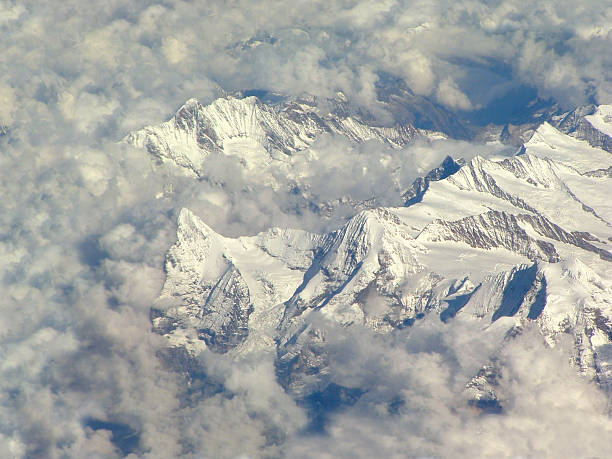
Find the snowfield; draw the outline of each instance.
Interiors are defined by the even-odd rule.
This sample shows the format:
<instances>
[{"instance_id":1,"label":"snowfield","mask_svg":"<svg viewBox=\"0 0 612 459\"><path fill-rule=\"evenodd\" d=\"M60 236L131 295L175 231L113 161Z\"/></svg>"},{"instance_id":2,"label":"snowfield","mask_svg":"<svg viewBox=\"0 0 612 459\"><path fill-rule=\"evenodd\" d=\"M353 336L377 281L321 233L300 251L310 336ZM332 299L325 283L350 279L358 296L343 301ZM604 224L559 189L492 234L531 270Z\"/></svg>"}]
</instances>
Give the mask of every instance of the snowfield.
<instances>
[{"instance_id":1,"label":"snowfield","mask_svg":"<svg viewBox=\"0 0 612 459\"><path fill-rule=\"evenodd\" d=\"M334 327L364 326L379 334L418 326L425 317L437 316L450 330L456 322L476 322L501 352L508 340L520 339L522 329L535 324L550 347L568 336L573 343L575 369L609 391L612 387L612 204L612 154L543 123L517 156L492 160L480 157L448 164L411 188L422 193L405 206L362 210L335 231L323 235L277 227L251 237L228 238L214 232L201 217L186 208L180 212L176 243L168 252L166 264L167 280L152 313L154 329L168 338L168 346L183 348L194 356L204 348L245 359L251 352L273 353L280 384L299 400L329 385L325 345ZM322 116L313 105L301 104L270 108L252 97L244 99L220 99L206 108L191 99L169 122L134 133L126 139L164 161L171 161L197 175L209 154L241 155L245 169L287 168L288 173L299 173L290 167L320 133L332 131L357 143L376 136L381 143L397 145L423 134L413 129L375 129L349 117ZM496 406L495 372L481 370L465 388L476 407ZM607 107L585 118L596 128L608 134ZM492 360L480 362L483 369L490 368Z\"/></svg>"}]
</instances>

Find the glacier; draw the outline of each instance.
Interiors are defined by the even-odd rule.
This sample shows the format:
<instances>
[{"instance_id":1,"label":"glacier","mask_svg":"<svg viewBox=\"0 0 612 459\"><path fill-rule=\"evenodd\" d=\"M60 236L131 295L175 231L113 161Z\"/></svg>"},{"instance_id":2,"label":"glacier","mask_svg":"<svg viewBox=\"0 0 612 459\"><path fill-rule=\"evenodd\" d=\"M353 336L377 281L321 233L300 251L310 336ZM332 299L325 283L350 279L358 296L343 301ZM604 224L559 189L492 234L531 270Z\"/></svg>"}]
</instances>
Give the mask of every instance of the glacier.
<instances>
[{"instance_id":1,"label":"glacier","mask_svg":"<svg viewBox=\"0 0 612 459\"><path fill-rule=\"evenodd\" d=\"M572 364L580 374L596 382L609 396L612 392L612 205L612 157L605 147L611 123L605 106L578 116L575 112L540 125L513 157L463 159L450 157L401 193L405 206L356 209L357 213L336 230L323 234L288 228L271 228L254 236L224 237L205 224L206 217L184 208L178 218L177 241L168 252L165 267L167 280L151 312L153 330L167 338L168 349L181 349L194 360L205 348L240 360L260 351L273 355L278 382L293 397L304 402L332 391L348 401L358 398L361 388L338 385L330 376L327 343L334 328L364 327L382 335L409 328L436 317L449 328L460 322L475 322L500 353L511 340L520 340L524 329L535 326L549 347L569 338L573 344ZM323 133L332 132L358 143L370 139L396 147L420 138L444 136L410 127L375 128L339 110L324 115L312 100L288 102L270 107L254 97L240 98L222 98L205 107L192 99L168 122L130 134L125 141L146 150L158 161L175 163L184 173L198 176L206 166L206 158L213 154L240 155L245 170L280 167L299 178L299 169L287 167ZM503 395L496 394L497 357L494 353L464 385L471 405L490 413L503 409Z\"/></svg>"}]
</instances>

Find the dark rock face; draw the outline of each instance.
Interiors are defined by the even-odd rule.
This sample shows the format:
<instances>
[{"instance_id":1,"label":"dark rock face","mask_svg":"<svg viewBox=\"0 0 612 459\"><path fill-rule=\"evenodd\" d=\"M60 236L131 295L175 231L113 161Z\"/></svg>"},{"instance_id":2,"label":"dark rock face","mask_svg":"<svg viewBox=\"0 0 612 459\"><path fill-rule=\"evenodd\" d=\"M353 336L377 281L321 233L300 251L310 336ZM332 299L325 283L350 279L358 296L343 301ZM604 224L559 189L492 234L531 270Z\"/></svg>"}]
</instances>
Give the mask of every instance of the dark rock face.
<instances>
[{"instance_id":1,"label":"dark rock face","mask_svg":"<svg viewBox=\"0 0 612 459\"><path fill-rule=\"evenodd\" d=\"M179 324L177 320L171 317L167 316L165 312L156 308L151 308L149 316L150 320L153 325L152 330L156 333L163 335L171 332L178 328Z\"/></svg>"},{"instance_id":2,"label":"dark rock face","mask_svg":"<svg viewBox=\"0 0 612 459\"><path fill-rule=\"evenodd\" d=\"M504 290L500 307L494 313L491 321L495 321L501 317L512 317L517 313L529 291L531 290L538 274L537 264L534 264L527 268L517 270L512 275Z\"/></svg>"},{"instance_id":3,"label":"dark rock face","mask_svg":"<svg viewBox=\"0 0 612 459\"><path fill-rule=\"evenodd\" d=\"M443 322L447 322L451 319L465 306L480 287L480 284L472 291L466 294L462 295L458 295L451 299L446 299L445 302L447 303L448 307L440 313L440 318Z\"/></svg>"},{"instance_id":4,"label":"dark rock face","mask_svg":"<svg viewBox=\"0 0 612 459\"><path fill-rule=\"evenodd\" d=\"M590 242L597 239L590 234L581 232L570 233L552 222L542 215L524 214L515 215L497 211L490 211L483 214L449 222L441 220L436 220L424 230L425 234L433 240L448 240L464 242L475 248L487 249L501 247L525 255L531 260L542 259L549 262L559 262L559 256L554 246L549 242L531 238L519 223L526 223L542 236L579 247L585 250L598 254L601 259L612 262L612 253L597 247Z\"/></svg>"},{"instance_id":5,"label":"dark rock face","mask_svg":"<svg viewBox=\"0 0 612 459\"><path fill-rule=\"evenodd\" d=\"M612 137L609 136L599 131L592 126L584 117L594 113L597 107L593 105L587 105L570 112L553 125L562 132L573 136L579 139L587 141L592 146L612 153Z\"/></svg>"},{"instance_id":6,"label":"dark rock face","mask_svg":"<svg viewBox=\"0 0 612 459\"><path fill-rule=\"evenodd\" d=\"M327 354L325 350L325 339L323 333L315 328L308 330L301 330L296 333L284 344L279 343L277 350L277 357L275 362L277 379L283 388L288 392L299 398L305 396L318 388L324 387L327 382L326 369L329 363Z\"/></svg>"},{"instance_id":7,"label":"dark rock face","mask_svg":"<svg viewBox=\"0 0 612 459\"><path fill-rule=\"evenodd\" d=\"M540 282L540 286L538 290L534 300L530 308L527 318L534 320L538 318L542 313L546 305L547 291L547 284L546 279L543 275Z\"/></svg>"},{"instance_id":8,"label":"dark rock face","mask_svg":"<svg viewBox=\"0 0 612 459\"><path fill-rule=\"evenodd\" d=\"M202 362L196 357L192 355L183 347L168 347L159 350L156 355L161 362L169 369L178 374L183 383L184 390L180 395L181 404L185 406L194 406L200 400L218 394L227 393L227 388L220 382L210 377Z\"/></svg>"},{"instance_id":9,"label":"dark rock face","mask_svg":"<svg viewBox=\"0 0 612 459\"><path fill-rule=\"evenodd\" d=\"M309 421L306 430L311 433L324 433L330 415L356 403L365 391L359 388L352 388L343 386L330 381L329 372L329 363L324 332L317 329L299 330L287 343L278 345L275 363L277 380L284 389L295 398L298 404L307 410Z\"/></svg>"},{"instance_id":10,"label":"dark rock face","mask_svg":"<svg viewBox=\"0 0 612 459\"><path fill-rule=\"evenodd\" d=\"M562 132L566 133L570 133L575 131L581 123L584 117L593 114L596 110L596 106L591 104L579 107L574 110L569 112L562 116L556 121L552 119L552 124L558 129Z\"/></svg>"},{"instance_id":11,"label":"dark rock face","mask_svg":"<svg viewBox=\"0 0 612 459\"><path fill-rule=\"evenodd\" d=\"M612 177L612 166L606 169L605 168L599 169L585 173L585 175L592 177Z\"/></svg>"},{"instance_id":12,"label":"dark rock face","mask_svg":"<svg viewBox=\"0 0 612 459\"><path fill-rule=\"evenodd\" d=\"M499 380L501 377L501 372L498 363L494 361L489 364L482 367L477 374L466 384L466 389L471 396L468 402L469 405L479 410L484 414L501 414L503 411L502 401L497 392L499 385Z\"/></svg>"},{"instance_id":13,"label":"dark rock face","mask_svg":"<svg viewBox=\"0 0 612 459\"><path fill-rule=\"evenodd\" d=\"M526 210L530 212L537 213L538 210L528 204L520 197L509 193L503 190L497 183L493 176L486 172L481 164L473 162L461 170L466 170L466 173L470 175L475 187L476 191L488 193L492 194L494 196L509 202L516 207ZM454 176L448 179L453 180ZM461 188L461 184L457 186ZM503 161L501 164L503 168Z\"/></svg>"},{"instance_id":14,"label":"dark rock face","mask_svg":"<svg viewBox=\"0 0 612 459\"><path fill-rule=\"evenodd\" d=\"M393 119L398 123L414 125L418 128L442 132L454 138L461 139L471 138L473 134L466 124L460 121L456 115L425 97L417 95L409 88L403 80L382 72L375 84L378 101L393 115Z\"/></svg>"},{"instance_id":15,"label":"dark rock face","mask_svg":"<svg viewBox=\"0 0 612 459\"><path fill-rule=\"evenodd\" d=\"M212 350L219 353L224 353L237 346L247 339L249 332L248 323L249 317L253 310L248 287L242 276L233 264L229 264L225 272L213 286L204 289L205 301L199 303L195 300L191 300L189 305L194 312L192 313L198 320L197 325L198 338L206 342L207 346ZM163 311L152 307L150 314L154 332L164 335L184 326L185 316L177 313L172 309Z\"/></svg>"},{"instance_id":16,"label":"dark rock face","mask_svg":"<svg viewBox=\"0 0 612 459\"><path fill-rule=\"evenodd\" d=\"M442 180L457 172L461 167L465 163L463 159L455 160L451 157L447 156L440 165L440 166L432 170L424 177L420 177L415 180L409 190L405 192L402 197L405 201L404 205L408 207L421 201L426 191L428 190L430 182Z\"/></svg>"},{"instance_id":17,"label":"dark rock face","mask_svg":"<svg viewBox=\"0 0 612 459\"><path fill-rule=\"evenodd\" d=\"M598 240L591 234L583 232L568 232L541 215L534 215L522 214L518 216L519 220L529 223L537 232L543 236L578 247L591 252L597 253L601 259L608 261L612 261L612 254L595 246L589 242Z\"/></svg>"},{"instance_id":18,"label":"dark rock face","mask_svg":"<svg viewBox=\"0 0 612 459\"><path fill-rule=\"evenodd\" d=\"M426 228L423 232L434 241L441 240L464 242L475 248L488 249L502 247L514 252L522 254L532 260L541 259L550 262L559 262L559 256L553 245L545 241L532 239L523 228L519 225L519 221L515 215L497 211L490 211L480 215L467 217L460 220L449 222L441 220L437 220Z\"/></svg>"},{"instance_id":19,"label":"dark rock face","mask_svg":"<svg viewBox=\"0 0 612 459\"><path fill-rule=\"evenodd\" d=\"M612 138L609 136L597 130L586 120L582 120L582 121L574 133L573 132L574 136L580 139L586 140L591 146L600 148L607 151L612 153Z\"/></svg>"},{"instance_id":20,"label":"dark rock face","mask_svg":"<svg viewBox=\"0 0 612 459\"><path fill-rule=\"evenodd\" d=\"M207 345L217 352L225 352L243 342L249 336L248 319L253 310L247 285L240 273L234 266L230 266L212 289L205 303L202 308L203 314L201 325L198 330L198 337L205 341Z\"/></svg>"},{"instance_id":21,"label":"dark rock face","mask_svg":"<svg viewBox=\"0 0 612 459\"><path fill-rule=\"evenodd\" d=\"M174 123L176 128L185 131L196 131L196 138L200 148L212 151L220 150L219 140L214 130L210 128L209 124L206 119L202 116L202 105L196 102L183 105L176 114Z\"/></svg>"}]
</instances>

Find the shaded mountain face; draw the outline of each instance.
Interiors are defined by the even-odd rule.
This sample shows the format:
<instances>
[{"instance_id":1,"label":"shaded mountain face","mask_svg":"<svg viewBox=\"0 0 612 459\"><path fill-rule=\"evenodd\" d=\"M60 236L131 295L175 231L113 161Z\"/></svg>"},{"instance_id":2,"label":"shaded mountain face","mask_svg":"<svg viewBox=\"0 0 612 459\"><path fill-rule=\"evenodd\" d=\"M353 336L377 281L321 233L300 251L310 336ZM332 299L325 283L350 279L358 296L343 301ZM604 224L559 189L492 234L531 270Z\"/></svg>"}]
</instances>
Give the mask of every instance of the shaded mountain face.
<instances>
[{"instance_id":1,"label":"shaded mountain face","mask_svg":"<svg viewBox=\"0 0 612 459\"><path fill-rule=\"evenodd\" d=\"M582 106L568 112L563 112L554 103L535 99L524 116L514 118L500 126L493 122L484 128L474 131L476 138L489 139L495 139L508 144L520 146L524 143L529 141L533 135L543 123L548 123L560 131L576 139L585 141L594 148L601 149L608 152L612 152L612 133L610 129L611 109L609 105L596 106L592 105Z\"/></svg>"},{"instance_id":2,"label":"shaded mountain face","mask_svg":"<svg viewBox=\"0 0 612 459\"><path fill-rule=\"evenodd\" d=\"M598 107L591 105L578 108L570 112L556 118L553 123L560 131L568 134L578 139L586 141L589 145L612 153L612 106L603 105Z\"/></svg>"},{"instance_id":3,"label":"shaded mountain face","mask_svg":"<svg viewBox=\"0 0 612 459\"><path fill-rule=\"evenodd\" d=\"M167 280L152 313L153 329L167 338L170 349L182 349L194 357L205 348L237 359L261 352L273 354L277 380L287 392L306 405L337 395L338 403L352 404L363 392L363 387L338 384L332 376L329 347L336 331L362 327L384 336L434 319L441 321L450 333L458 323L477 323L493 347L502 352L508 342L521 339L523 329L535 327L550 347L568 338L573 344L573 362L577 370L609 392L612 388L612 181L612 155L604 148L612 126L608 107L602 106L585 115L573 115L541 125L517 156L492 160L477 156L469 161L450 158L404 191L404 207L373 207L361 211L336 230L325 234L275 227L251 237L229 238L215 232L205 222L205 217L183 208L178 219L177 241L168 252L166 263ZM263 163L278 154L290 157L313 142L319 133L332 131L358 142L374 136L382 143L397 145L428 134L407 126L390 129L372 128L359 120L334 114L321 115L312 105L293 102L271 108L253 98L218 100L206 108L190 100L170 122L132 134L127 140L146 149L157 158L174 162L196 176L210 153L232 151L233 142L255 142L241 149ZM494 413L503 409L503 396L495 392L500 370L495 352L465 384L465 392L474 408Z\"/></svg>"}]
</instances>

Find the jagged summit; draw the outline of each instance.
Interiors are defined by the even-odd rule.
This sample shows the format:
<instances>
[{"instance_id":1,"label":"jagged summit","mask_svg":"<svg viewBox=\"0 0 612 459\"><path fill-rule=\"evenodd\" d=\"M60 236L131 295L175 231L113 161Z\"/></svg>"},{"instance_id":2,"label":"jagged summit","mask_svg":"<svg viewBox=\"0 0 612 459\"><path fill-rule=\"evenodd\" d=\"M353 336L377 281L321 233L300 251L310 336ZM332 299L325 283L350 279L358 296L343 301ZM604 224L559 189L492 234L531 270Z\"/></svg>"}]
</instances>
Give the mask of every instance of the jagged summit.
<instances>
[{"instance_id":1,"label":"jagged summit","mask_svg":"<svg viewBox=\"0 0 612 459\"><path fill-rule=\"evenodd\" d=\"M612 125L612 107L588 107L548 119L534 128L515 156L493 159L476 156L468 160L447 156L439 165L398 193L398 207L377 207L375 199L368 205L354 204L352 216L333 231L323 234L275 227L254 236L231 238L217 233L186 208L178 216L177 240L166 256L166 283L151 315L155 331L167 337L169 346L195 355L204 348L238 358L257 351L274 355L277 380L297 400L305 400L330 388L360 394L358 387L344 389L329 379L328 336L337 327L361 326L382 334L418 325L421 319L438 317L448 328L460 322L478 323L498 350L520 335L524 327L536 327L551 346L568 336L574 343L573 361L580 372L612 391L612 172L612 155L607 147ZM236 155L244 169L266 177L285 177L299 193L312 193L305 184L312 144L324 134L342 136L352 145L371 140L390 151L418 138L426 140L440 135L415 128L411 123L387 127L374 126L350 111L344 97L322 101L312 97L291 99L249 92L224 96L205 106L193 98L187 101L170 121L131 134L125 140L146 150L161 161L174 163L188 173L202 178L209 155ZM501 406L494 389L498 371L495 354L466 385L466 393L476 408L498 410ZM398 103L398 94L388 92L386 103ZM276 190L282 186L270 179L266 184Z\"/></svg>"},{"instance_id":2,"label":"jagged summit","mask_svg":"<svg viewBox=\"0 0 612 459\"><path fill-rule=\"evenodd\" d=\"M346 108L346 102L341 99L326 100L321 104L314 98L301 98L274 104L263 103L255 96L238 97L228 96L216 99L208 105L202 105L195 99L188 100L170 120L157 126L150 126L130 134L124 140L130 144L145 149L160 161L170 161L185 169L189 173L200 175L207 155L216 153L234 155L246 160L254 155L261 164L282 156L290 156L309 147L321 134L328 133L344 136L351 142L377 141L393 147L400 147L418 137L441 136L417 129L409 122L392 127L383 127L367 124L359 115L351 115Z\"/></svg>"},{"instance_id":3,"label":"jagged summit","mask_svg":"<svg viewBox=\"0 0 612 459\"><path fill-rule=\"evenodd\" d=\"M299 399L331 383L326 380L326 331L318 325L322 318L344 328L359 323L381 333L416 325L423 316L434 314L450 326L454 320L476 320L491 328L491 339L499 340L500 346L527 322L535 322L550 345L568 333L576 343L575 360L581 371L606 387L612 382L608 349L612 344L612 213L607 194L590 191L612 189L611 177L590 173L601 164L590 153L591 146L576 150L575 168L563 152L577 141L545 124L520 156L494 160L476 157L467 162L447 159L408 190L406 207L370 209L357 214L336 231L325 234L275 228L255 236L232 239L216 234L187 209L179 215L178 241L169 252L167 266L168 277L154 314L154 329L168 337L170 344L195 351L204 347L241 356L256 349L276 353L277 375L284 387ZM475 400L493 394L484 370L467 387ZM562 153L557 158L538 147L542 135ZM215 111L234 104L257 107L258 100L220 102ZM604 160L608 153L598 149Z\"/></svg>"},{"instance_id":4,"label":"jagged summit","mask_svg":"<svg viewBox=\"0 0 612 459\"><path fill-rule=\"evenodd\" d=\"M410 188L404 193L402 197L405 201L405 205L408 206L415 204L421 201L426 191L428 190L430 182L442 180L457 172L465 163L464 159L460 158L457 161L450 156L447 156L439 166L431 171L423 177L419 177L415 180Z\"/></svg>"},{"instance_id":5,"label":"jagged summit","mask_svg":"<svg viewBox=\"0 0 612 459\"><path fill-rule=\"evenodd\" d=\"M612 166L612 154L602 149L598 146L593 146L586 136L574 135L563 133L550 124L546 122L539 127L524 147L524 151L529 154L541 157L554 159L574 168L583 173L585 173ZM584 118L581 118L582 122L584 122Z\"/></svg>"},{"instance_id":6,"label":"jagged summit","mask_svg":"<svg viewBox=\"0 0 612 459\"><path fill-rule=\"evenodd\" d=\"M612 152L612 105L587 105L576 109L560 116L553 120L553 124L562 132L568 134L577 139L586 141L590 145L596 148L600 148L608 152Z\"/></svg>"}]
</instances>

